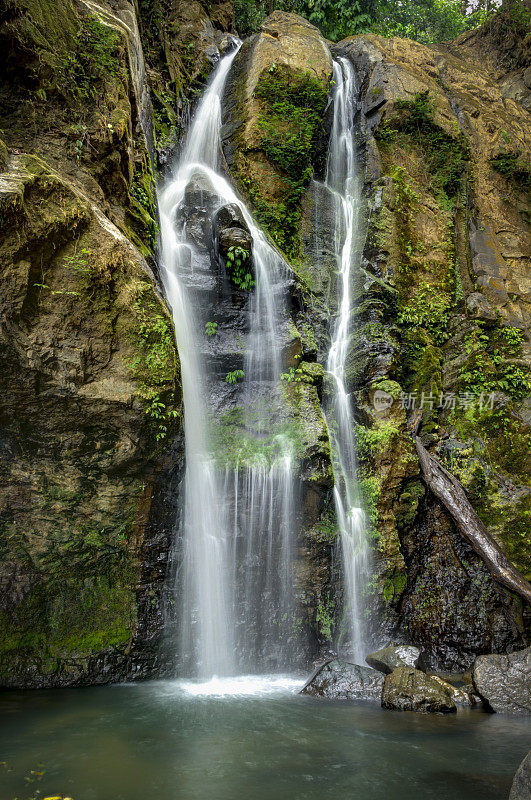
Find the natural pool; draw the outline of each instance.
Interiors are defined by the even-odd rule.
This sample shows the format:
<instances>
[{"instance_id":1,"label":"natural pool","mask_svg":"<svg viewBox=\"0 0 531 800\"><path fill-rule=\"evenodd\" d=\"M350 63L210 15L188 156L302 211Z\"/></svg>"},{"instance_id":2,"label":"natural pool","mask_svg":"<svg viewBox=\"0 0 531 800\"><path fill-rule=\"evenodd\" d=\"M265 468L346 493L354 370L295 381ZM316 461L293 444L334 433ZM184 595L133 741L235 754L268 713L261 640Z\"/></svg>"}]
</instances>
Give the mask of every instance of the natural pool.
<instances>
[{"instance_id":1,"label":"natural pool","mask_svg":"<svg viewBox=\"0 0 531 800\"><path fill-rule=\"evenodd\" d=\"M340 800L506 800L514 772L530 746L529 720L466 710L447 717L385 711L374 705L324 701L296 694L301 682L294 678L241 679L201 685L167 681L94 688L24 692L11 691L0 694L0 759L9 765L0 772L0 800L26 800L38 789L40 796L63 794L78 800ZM41 763L46 774L37 783L28 783L23 778Z\"/></svg>"}]
</instances>

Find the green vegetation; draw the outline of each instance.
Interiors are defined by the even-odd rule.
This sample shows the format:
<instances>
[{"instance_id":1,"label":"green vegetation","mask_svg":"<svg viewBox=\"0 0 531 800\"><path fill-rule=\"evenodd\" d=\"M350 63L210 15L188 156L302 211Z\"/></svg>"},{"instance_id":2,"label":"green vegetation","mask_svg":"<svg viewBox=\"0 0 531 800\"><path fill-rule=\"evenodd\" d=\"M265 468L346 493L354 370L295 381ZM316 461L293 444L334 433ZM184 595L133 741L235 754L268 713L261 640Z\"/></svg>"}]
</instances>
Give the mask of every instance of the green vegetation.
<instances>
[{"instance_id":1,"label":"green vegetation","mask_svg":"<svg viewBox=\"0 0 531 800\"><path fill-rule=\"evenodd\" d=\"M489 17L495 9L495 4L489 0L480 0L466 5L458 0L421 0L415 3L398 3L393 0L234 0L234 5L237 28L241 34L248 35L256 30L267 14L277 9L298 13L320 28L325 36L335 41L355 34L370 31L386 36L402 36L426 43L450 40L463 32L479 25ZM518 6L524 5L519 1Z\"/></svg>"},{"instance_id":2,"label":"green vegetation","mask_svg":"<svg viewBox=\"0 0 531 800\"><path fill-rule=\"evenodd\" d=\"M231 466L261 463L265 465L272 464L285 456L287 451L298 452L301 446L301 431L298 421L278 421L278 410L274 405L264 409L260 403L255 409L235 408L223 414L211 424L211 435L217 462Z\"/></svg>"},{"instance_id":3,"label":"green vegetation","mask_svg":"<svg viewBox=\"0 0 531 800\"><path fill-rule=\"evenodd\" d=\"M244 370L238 369L227 373L225 380L228 384L234 384L244 379Z\"/></svg>"},{"instance_id":4,"label":"green vegetation","mask_svg":"<svg viewBox=\"0 0 531 800\"><path fill-rule=\"evenodd\" d=\"M213 337L217 332L218 327L218 323L217 323L213 321L207 321L205 325L205 332L207 337Z\"/></svg>"},{"instance_id":5,"label":"green vegetation","mask_svg":"<svg viewBox=\"0 0 531 800\"><path fill-rule=\"evenodd\" d=\"M317 138L322 129L322 114L327 102L328 88L310 73L281 66L273 65L259 79L254 96L262 102L258 123L262 133L260 146L279 173L274 180L274 187L260 185L249 176L243 157L239 156L236 166L238 178L249 195L255 207L257 218L269 233L279 248L291 259L297 258L300 249L299 226L301 215L301 198L313 173L313 161Z\"/></svg>"},{"instance_id":6,"label":"green vegetation","mask_svg":"<svg viewBox=\"0 0 531 800\"><path fill-rule=\"evenodd\" d=\"M334 616L335 604L334 600L328 597L327 601L318 605L316 613L316 622L320 636L327 641L332 641L332 634L335 623Z\"/></svg>"},{"instance_id":7,"label":"green vegetation","mask_svg":"<svg viewBox=\"0 0 531 800\"><path fill-rule=\"evenodd\" d=\"M250 254L244 248L237 246L231 246L228 250L226 256L226 268L231 280L234 285L243 290L249 290L255 287L255 283L251 274L248 270L248 263L250 260Z\"/></svg>"},{"instance_id":8,"label":"green vegetation","mask_svg":"<svg viewBox=\"0 0 531 800\"><path fill-rule=\"evenodd\" d=\"M398 113L388 121L387 140L406 144L410 142L421 148L425 159L425 168L430 177L430 189L434 196L443 207L453 212L463 177L466 173L469 154L469 143L460 131L453 138L434 122L434 110L428 91L415 95L412 101L398 100L394 103ZM389 136L389 131L395 131L394 136ZM403 141L407 137L408 141Z\"/></svg>"},{"instance_id":9,"label":"green vegetation","mask_svg":"<svg viewBox=\"0 0 531 800\"><path fill-rule=\"evenodd\" d=\"M143 151L141 162L136 169L129 190L129 201L128 214L131 220L130 236L144 257L151 257L156 249L158 233L158 227L156 222L157 214L155 195L155 185L147 153ZM140 149L144 150L143 143Z\"/></svg>"},{"instance_id":10,"label":"green vegetation","mask_svg":"<svg viewBox=\"0 0 531 800\"><path fill-rule=\"evenodd\" d=\"M127 364L139 386L140 393L144 401L146 414L154 426L157 442L165 439L179 413L176 409L171 407L174 402L175 364L175 350L173 333L169 317L163 314L161 305L155 296L151 284L143 283L137 286L133 307L136 315L137 326L132 337L136 353L127 359Z\"/></svg>"},{"instance_id":11,"label":"green vegetation","mask_svg":"<svg viewBox=\"0 0 531 800\"><path fill-rule=\"evenodd\" d=\"M117 31L105 25L94 16L88 13L80 17L78 30L75 37L74 47L59 55L59 84L68 96L79 102L94 99L98 90L98 83L109 78L117 78L122 77L120 62L116 55L121 39Z\"/></svg>"},{"instance_id":12,"label":"green vegetation","mask_svg":"<svg viewBox=\"0 0 531 800\"><path fill-rule=\"evenodd\" d=\"M528 166L524 161L522 154L511 152L502 152L491 159L490 162L493 167L507 178L512 180L519 186L524 189L531 189L531 171Z\"/></svg>"},{"instance_id":13,"label":"green vegetation","mask_svg":"<svg viewBox=\"0 0 531 800\"><path fill-rule=\"evenodd\" d=\"M518 402L528 395L531 388L528 371L518 363L514 363L520 354L524 335L519 329L499 324L493 328L487 328L482 321L475 321L465 340L465 349L467 360L460 374L460 387L478 396L495 392L501 392Z\"/></svg>"}]
</instances>

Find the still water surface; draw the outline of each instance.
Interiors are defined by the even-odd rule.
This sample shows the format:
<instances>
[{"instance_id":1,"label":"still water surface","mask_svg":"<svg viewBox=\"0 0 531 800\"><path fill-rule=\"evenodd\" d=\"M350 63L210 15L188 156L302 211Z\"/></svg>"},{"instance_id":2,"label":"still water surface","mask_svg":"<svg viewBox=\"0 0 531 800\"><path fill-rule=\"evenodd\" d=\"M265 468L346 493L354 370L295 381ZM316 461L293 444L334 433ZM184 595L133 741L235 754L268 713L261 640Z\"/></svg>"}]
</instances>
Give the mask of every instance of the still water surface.
<instances>
[{"instance_id":1,"label":"still water surface","mask_svg":"<svg viewBox=\"0 0 531 800\"><path fill-rule=\"evenodd\" d=\"M240 679L196 685L170 681L108 687L32 692L6 692L0 695L0 761L6 761L11 771L0 767L0 800L26 799L37 787L42 794L63 794L79 800L425 800L507 800L513 774L530 745L529 720L462 710L457 715L437 716L384 711L373 705L322 701L296 695L300 682L292 678L269 679ZM27 784L23 777L41 763L46 771L39 784Z\"/></svg>"}]
</instances>

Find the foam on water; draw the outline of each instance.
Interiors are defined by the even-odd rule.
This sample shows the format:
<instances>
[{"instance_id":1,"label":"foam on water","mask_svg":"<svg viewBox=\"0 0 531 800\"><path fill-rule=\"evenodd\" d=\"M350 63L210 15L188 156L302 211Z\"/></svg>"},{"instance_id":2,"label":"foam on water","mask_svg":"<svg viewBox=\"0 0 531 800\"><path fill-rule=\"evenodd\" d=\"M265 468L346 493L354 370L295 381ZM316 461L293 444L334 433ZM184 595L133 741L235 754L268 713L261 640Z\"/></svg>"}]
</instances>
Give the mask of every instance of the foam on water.
<instances>
[{"instance_id":1,"label":"foam on water","mask_svg":"<svg viewBox=\"0 0 531 800\"><path fill-rule=\"evenodd\" d=\"M222 677L214 676L205 682L183 681L171 681L154 684L163 695L184 694L193 697L250 697L292 694L297 693L303 687L305 680L292 675L241 675L232 677Z\"/></svg>"}]
</instances>

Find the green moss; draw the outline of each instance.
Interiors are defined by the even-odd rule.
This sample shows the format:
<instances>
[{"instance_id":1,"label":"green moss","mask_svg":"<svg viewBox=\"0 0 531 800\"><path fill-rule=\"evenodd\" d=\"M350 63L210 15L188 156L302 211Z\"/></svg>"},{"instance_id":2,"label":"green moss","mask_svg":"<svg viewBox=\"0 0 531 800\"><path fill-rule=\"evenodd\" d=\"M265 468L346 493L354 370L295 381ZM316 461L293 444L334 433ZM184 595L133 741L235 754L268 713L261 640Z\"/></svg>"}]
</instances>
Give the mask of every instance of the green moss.
<instances>
[{"instance_id":1,"label":"green moss","mask_svg":"<svg viewBox=\"0 0 531 800\"><path fill-rule=\"evenodd\" d=\"M309 535L318 542L326 542L330 543L334 542L339 534L338 524L333 511L329 511L319 519L312 527L309 532Z\"/></svg>"},{"instance_id":2,"label":"green moss","mask_svg":"<svg viewBox=\"0 0 531 800\"><path fill-rule=\"evenodd\" d=\"M462 184L463 174L466 174L470 150L468 140L460 133L453 137L442 129L434 120L434 110L428 91L414 95L413 100L397 100L395 104L398 114L388 121L388 125L407 136L422 149L427 160L426 166L431 178L430 188L435 197L446 206L453 208Z\"/></svg>"},{"instance_id":3,"label":"green moss","mask_svg":"<svg viewBox=\"0 0 531 800\"><path fill-rule=\"evenodd\" d=\"M383 452L387 451L398 438L400 434L398 428L390 422L381 421L377 421L370 429L361 425L356 425L356 441L359 457L366 465Z\"/></svg>"},{"instance_id":4,"label":"green moss","mask_svg":"<svg viewBox=\"0 0 531 800\"><path fill-rule=\"evenodd\" d=\"M407 584L407 576L402 572L395 570L385 578L382 590L382 595L385 602L390 603L396 602L401 596Z\"/></svg>"},{"instance_id":5,"label":"green moss","mask_svg":"<svg viewBox=\"0 0 531 800\"><path fill-rule=\"evenodd\" d=\"M521 153L509 152L503 152L490 159L489 163L498 171L517 185L523 189L531 189L531 171L525 162Z\"/></svg>"},{"instance_id":6,"label":"green moss","mask_svg":"<svg viewBox=\"0 0 531 800\"><path fill-rule=\"evenodd\" d=\"M256 185L243 153L237 151L235 165L237 177L254 205L257 218L288 258L295 259L300 256L300 243L299 228L301 216L301 199L313 172L312 166L317 138L322 129L322 114L327 102L328 87L308 72L283 66L273 65L261 74L253 95L261 102L258 123L261 134L259 147L276 170L274 191L267 192L268 187Z\"/></svg>"},{"instance_id":7,"label":"green moss","mask_svg":"<svg viewBox=\"0 0 531 800\"><path fill-rule=\"evenodd\" d=\"M76 33L73 47L59 55L59 73L58 80L63 89L77 101L84 101L95 97L99 83L110 78L123 78L123 67L120 62L118 51L121 40L121 36L117 31L102 23L96 16L87 13L80 14L78 29Z\"/></svg>"},{"instance_id":8,"label":"green moss","mask_svg":"<svg viewBox=\"0 0 531 800\"><path fill-rule=\"evenodd\" d=\"M179 414L175 407L175 397L177 366L177 360L173 331L170 318L155 293L152 284L147 281L136 286L133 308L137 323L129 332L130 339L135 348L135 354L127 358L126 363L139 387L139 391L144 401L146 414L154 426L157 441L164 439L174 427Z\"/></svg>"},{"instance_id":9,"label":"green moss","mask_svg":"<svg viewBox=\"0 0 531 800\"><path fill-rule=\"evenodd\" d=\"M335 603L333 599L328 598L327 602L318 605L316 613L316 623L320 636L327 641L331 641L335 624L334 616L335 608Z\"/></svg>"},{"instance_id":10,"label":"green moss","mask_svg":"<svg viewBox=\"0 0 531 800\"><path fill-rule=\"evenodd\" d=\"M167 91L153 87L152 94L153 113L152 117L155 142L155 147L160 150L167 150L176 143L177 131L177 118L174 109L175 97Z\"/></svg>"},{"instance_id":11,"label":"green moss","mask_svg":"<svg viewBox=\"0 0 531 800\"><path fill-rule=\"evenodd\" d=\"M157 209L155 197L155 185L148 155L143 142L138 144L137 150L139 157L129 189L128 210L129 236L145 258L153 257L156 249L158 236L158 227L156 222L157 214Z\"/></svg>"},{"instance_id":12,"label":"green moss","mask_svg":"<svg viewBox=\"0 0 531 800\"><path fill-rule=\"evenodd\" d=\"M495 392L501 392L515 401L520 401L528 395L531 388L528 369L515 361L520 358L523 334L519 329L504 325L500 322L487 328L483 322L479 320L470 323L471 327L466 335L464 344L467 357L459 376L459 386L461 390L471 392L478 396Z\"/></svg>"},{"instance_id":13,"label":"green moss","mask_svg":"<svg viewBox=\"0 0 531 800\"><path fill-rule=\"evenodd\" d=\"M295 419L278 421L278 410L271 406L265 410L265 418L263 408L246 409L237 407L223 414L211 424L211 436L217 462L231 466L242 465L271 465L285 456L287 452L300 453L302 443L300 426ZM258 430L259 434L254 433Z\"/></svg>"}]
</instances>

